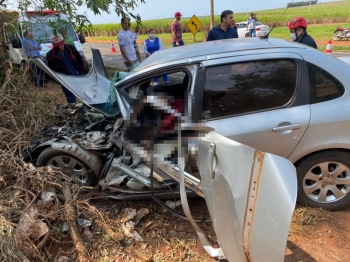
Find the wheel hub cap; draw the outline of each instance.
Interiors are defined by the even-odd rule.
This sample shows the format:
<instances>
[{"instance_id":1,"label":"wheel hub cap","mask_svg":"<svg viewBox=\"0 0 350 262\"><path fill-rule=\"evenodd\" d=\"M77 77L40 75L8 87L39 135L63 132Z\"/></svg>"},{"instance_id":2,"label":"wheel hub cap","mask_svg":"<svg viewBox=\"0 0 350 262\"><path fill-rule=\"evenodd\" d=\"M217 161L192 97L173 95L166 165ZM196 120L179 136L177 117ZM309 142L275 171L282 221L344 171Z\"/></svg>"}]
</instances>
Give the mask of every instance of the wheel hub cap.
<instances>
[{"instance_id":1,"label":"wheel hub cap","mask_svg":"<svg viewBox=\"0 0 350 262\"><path fill-rule=\"evenodd\" d=\"M322 203L329 203L337 201L341 199L347 195L350 191L350 171L348 167L341 163L337 162L323 162L313 167L305 174L303 182L303 189L305 194L311 199L317 202Z\"/></svg>"}]
</instances>

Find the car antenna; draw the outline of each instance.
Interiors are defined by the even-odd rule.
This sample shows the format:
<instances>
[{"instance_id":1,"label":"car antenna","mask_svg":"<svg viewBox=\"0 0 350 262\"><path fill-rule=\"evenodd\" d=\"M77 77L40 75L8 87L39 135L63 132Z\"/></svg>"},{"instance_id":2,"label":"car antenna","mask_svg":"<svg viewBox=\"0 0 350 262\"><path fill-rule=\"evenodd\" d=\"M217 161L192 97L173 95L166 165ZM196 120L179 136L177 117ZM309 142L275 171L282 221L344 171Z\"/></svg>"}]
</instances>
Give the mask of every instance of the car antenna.
<instances>
[{"instance_id":1,"label":"car antenna","mask_svg":"<svg viewBox=\"0 0 350 262\"><path fill-rule=\"evenodd\" d=\"M285 13L289 8L288 4L287 7L283 13L281 15L277 21L277 22L274 23L274 24L268 33L268 34L265 35L260 37L259 39L268 39L269 35L276 26L277 24ZM293 0L291 1L293 2L289 3L291 7L291 4L295 1Z\"/></svg>"}]
</instances>

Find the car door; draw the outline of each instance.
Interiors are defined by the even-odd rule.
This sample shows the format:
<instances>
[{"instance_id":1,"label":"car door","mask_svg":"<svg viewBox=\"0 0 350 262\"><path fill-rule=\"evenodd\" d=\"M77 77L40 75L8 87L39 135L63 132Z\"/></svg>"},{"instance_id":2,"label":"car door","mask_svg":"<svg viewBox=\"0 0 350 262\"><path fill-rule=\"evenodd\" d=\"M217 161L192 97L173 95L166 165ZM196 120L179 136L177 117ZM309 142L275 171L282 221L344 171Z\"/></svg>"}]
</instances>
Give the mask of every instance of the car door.
<instances>
[{"instance_id":1,"label":"car door","mask_svg":"<svg viewBox=\"0 0 350 262\"><path fill-rule=\"evenodd\" d=\"M205 249L211 254L222 252L228 261L245 262L280 261L284 260L286 246L292 214L295 206L297 191L297 181L295 168L289 160L268 153L262 152L224 137L215 132L211 132L198 142L198 151L199 167L201 175L201 183L205 199L221 250L214 250L200 237L199 238ZM202 233L194 226L199 237ZM188 218L193 226L193 221L188 214ZM187 207L186 202L183 207Z\"/></svg>"},{"instance_id":2,"label":"car door","mask_svg":"<svg viewBox=\"0 0 350 262\"><path fill-rule=\"evenodd\" d=\"M246 23L244 22L240 22L242 23L238 23L237 26L238 37L240 38L245 37L246 29Z\"/></svg>"},{"instance_id":3,"label":"car door","mask_svg":"<svg viewBox=\"0 0 350 262\"><path fill-rule=\"evenodd\" d=\"M213 61L202 64L206 67L205 80L203 91L203 113L207 126L214 128L216 132L238 142L248 145L262 151L272 153L287 158L298 144L309 125L310 116L309 95L307 85L307 81L303 81L306 67L299 55L286 53L242 56L238 58L227 58L220 61Z\"/></svg>"}]
</instances>

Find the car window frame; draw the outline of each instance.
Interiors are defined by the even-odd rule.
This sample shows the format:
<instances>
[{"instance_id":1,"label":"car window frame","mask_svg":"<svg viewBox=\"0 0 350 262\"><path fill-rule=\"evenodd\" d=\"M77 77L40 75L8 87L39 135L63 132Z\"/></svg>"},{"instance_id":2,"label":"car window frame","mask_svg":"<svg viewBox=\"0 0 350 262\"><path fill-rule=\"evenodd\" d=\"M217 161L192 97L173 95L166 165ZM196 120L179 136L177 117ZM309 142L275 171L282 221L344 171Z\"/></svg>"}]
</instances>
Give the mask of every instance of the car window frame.
<instances>
[{"instance_id":1,"label":"car window frame","mask_svg":"<svg viewBox=\"0 0 350 262\"><path fill-rule=\"evenodd\" d=\"M341 81L335 76L327 70L321 66L315 64L315 63L308 61L306 61L306 65L309 64L310 64L319 68L335 79L338 83L339 82L342 88L342 92L339 96L331 97L330 97L325 100L321 99L322 97L317 98L317 96L314 101L312 101L313 97L312 97L314 92L318 92L316 91L318 90L311 90L312 88L310 84L310 78L309 69L307 66L308 76L308 80L310 92L310 105L312 105L327 102L337 99L338 99L344 96L346 92L346 88L343 83L342 81ZM327 94L326 96L324 97L327 97ZM328 95L328 96L332 96L330 95ZM317 89L317 87L315 88ZM328 80L328 77L327 78Z\"/></svg>"},{"instance_id":2,"label":"car window frame","mask_svg":"<svg viewBox=\"0 0 350 262\"><path fill-rule=\"evenodd\" d=\"M155 70L149 70L143 71L134 75L130 75L132 78L128 78L124 81L118 82L115 88L124 98L131 107L135 101L131 98L126 90L137 83L144 81L148 79L151 79L156 76L161 76L165 74L169 74L174 73L181 71L185 71L189 76L188 84L187 89L188 94L191 94L191 91L193 83L194 76L197 72L198 67L198 63L192 63L194 64L179 65L175 67L173 66ZM190 69L189 67L195 67Z\"/></svg>"},{"instance_id":3,"label":"car window frame","mask_svg":"<svg viewBox=\"0 0 350 262\"><path fill-rule=\"evenodd\" d=\"M304 105L309 104L310 91L309 87L307 69L306 63L301 55L294 53L271 53L269 54L263 54L249 55L219 59L208 61L203 63L203 67L207 68L213 65L221 65L237 63L259 61L276 59L281 60L285 59L294 61L296 63L297 71L296 87L293 95L289 101L285 105L281 106L239 114L232 114L225 116L218 117L207 119L206 120L202 114L201 120L206 122L235 117L246 115L250 115L285 108ZM202 99L200 109L202 113L202 106L204 94L205 82L204 80L202 87L201 85ZM262 58L257 58L258 55ZM218 61L222 61L221 63Z\"/></svg>"}]
</instances>

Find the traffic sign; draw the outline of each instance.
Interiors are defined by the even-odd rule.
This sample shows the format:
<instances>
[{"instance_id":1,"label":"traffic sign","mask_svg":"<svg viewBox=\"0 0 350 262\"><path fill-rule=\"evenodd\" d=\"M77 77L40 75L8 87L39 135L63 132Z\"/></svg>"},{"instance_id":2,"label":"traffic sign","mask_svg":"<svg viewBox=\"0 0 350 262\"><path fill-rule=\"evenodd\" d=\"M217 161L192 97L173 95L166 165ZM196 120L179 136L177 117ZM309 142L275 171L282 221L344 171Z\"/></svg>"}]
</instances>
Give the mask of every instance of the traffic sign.
<instances>
[{"instance_id":1,"label":"traffic sign","mask_svg":"<svg viewBox=\"0 0 350 262\"><path fill-rule=\"evenodd\" d=\"M192 33L193 34L195 35L200 29L202 25L202 24L199 20L194 14L187 24L187 26Z\"/></svg>"}]
</instances>

